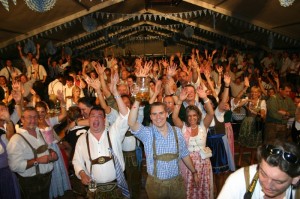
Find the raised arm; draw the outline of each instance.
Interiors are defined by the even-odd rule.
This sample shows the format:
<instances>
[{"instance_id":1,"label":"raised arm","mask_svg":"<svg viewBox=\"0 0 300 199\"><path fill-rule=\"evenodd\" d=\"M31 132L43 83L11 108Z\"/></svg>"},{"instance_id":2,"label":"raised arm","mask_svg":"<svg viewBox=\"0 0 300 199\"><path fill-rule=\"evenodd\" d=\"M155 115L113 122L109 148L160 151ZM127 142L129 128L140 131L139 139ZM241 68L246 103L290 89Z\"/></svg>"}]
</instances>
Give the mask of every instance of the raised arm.
<instances>
[{"instance_id":1,"label":"raised arm","mask_svg":"<svg viewBox=\"0 0 300 199\"><path fill-rule=\"evenodd\" d=\"M228 101L229 95L229 87L231 79L230 75L227 73L225 74L224 75L224 90L222 94L222 98L221 102L220 102L218 107L220 112L223 112L227 110L224 108Z\"/></svg>"},{"instance_id":2,"label":"raised arm","mask_svg":"<svg viewBox=\"0 0 300 199\"><path fill-rule=\"evenodd\" d=\"M37 44L36 47L36 52L37 50L36 56L35 56L37 60L40 58L40 44Z\"/></svg>"},{"instance_id":3,"label":"raised arm","mask_svg":"<svg viewBox=\"0 0 300 199\"><path fill-rule=\"evenodd\" d=\"M108 98L110 95L111 97L111 94L110 90L109 90L104 78L104 74L105 68L103 64L102 66L99 62L98 64L97 62L96 67L95 69L98 74L102 88L102 91L105 97Z\"/></svg>"},{"instance_id":4,"label":"raised arm","mask_svg":"<svg viewBox=\"0 0 300 199\"><path fill-rule=\"evenodd\" d=\"M211 124L212 120L214 117L214 111L211 103L210 102L209 98L207 96L205 91L204 90L202 86L199 86L197 89L197 93L200 98L204 101L204 106L207 113L204 119L203 120L204 126L207 128L209 128L210 124Z\"/></svg>"},{"instance_id":5,"label":"raised arm","mask_svg":"<svg viewBox=\"0 0 300 199\"><path fill-rule=\"evenodd\" d=\"M244 87L239 93L234 100L234 104L235 104L239 103L239 102L241 98L247 91L247 90L250 86L248 77L245 77L244 80ZM240 104L239 105L239 107L242 106L248 102L249 101L245 100Z\"/></svg>"},{"instance_id":6,"label":"raised arm","mask_svg":"<svg viewBox=\"0 0 300 199\"><path fill-rule=\"evenodd\" d=\"M162 86L161 88L162 84L162 81L160 80L158 80L155 85L155 91L151 97L149 101L149 105L150 104L154 103L157 97L160 93L162 90Z\"/></svg>"},{"instance_id":7,"label":"raised arm","mask_svg":"<svg viewBox=\"0 0 300 199\"><path fill-rule=\"evenodd\" d=\"M98 98L101 106L105 111L106 114L109 114L111 111L111 109L107 104L104 98L103 97L101 90L101 85L99 80L97 79L98 80L93 80L89 79L87 82L88 85L92 87L96 91L97 95Z\"/></svg>"},{"instance_id":8,"label":"raised arm","mask_svg":"<svg viewBox=\"0 0 300 199\"><path fill-rule=\"evenodd\" d=\"M57 98L60 102L60 106L61 110L60 114L58 116L58 120L59 122L63 121L66 117L67 116L66 105L64 98L63 91L59 90L57 90Z\"/></svg>"},{"instance_id":9,"label":"raised arm","mask_svg":"<svg viewBox=\"0 0 300 199\"><path fill-rule=\"evenodd\" d=\"M199 76L198 71L199 66L196 60L194 55L193 54L191 63L192 75L192 82L195 83L197 82Z\"/></svg>"},{"instance_id":10,"label":"raised arm","mask_svg":"<svg viewBox=\"0 0 300 199\"><path fill-rule=\"evenodd\" d=\"M119 109L119 113L124 116L127 115L128 111L128 109L122 99L117 89L117 84L119 80L119 78L118 73L115 73L113 79L112 77L111 87L110 89L112 94L113 94L116 101Z\"/></svg>"},{"instance_id":11,"label":"raised arm","mask_svg":"<svg viewBox=\"0 0 300 199\"><path fill-rule=\"evenodd\" d=\"M176 126L181 129L182 129L182 128L184 124L184 123L179 117L179 112L182 104L185 99L187 98L188 94L186 91L186 89L182 89L180 94L179 97L179 99L177 96L173 96L174 101L176 105L175 104L174 110L172 115L172 119L175 125Z\"/></svg>"},{"instance_id":12,"label":"raised arm","mask_svg":"<svg viewBox=\"0 0 300 199\"><path fill-rule=\"evenodd\" d=\"M20 58L23 58L24 56L22 52L22 48L21 45L18 45L17 49L18 48Z\"/></svg>"},{"instance_id":13,"label":"raised arm","mask_svg":"<svg viewBox=\"0 0 300 199\"><path fill-rule=\"evenodd\" d=\"M82 74L85 79L89 78L88 77L87 73L86 72L86 68L89 63L89 61L87 60L83 60L82 63Z\"/></svg>"},{"instance_id":14,"label":"raised arm","mask_svg":"<svg viewBox=\"0 0 300 199\"><path fill-rule=\"evenodd\" d=\"M129 127L134 131L137 131L139 129L140 125L138 121L137 122L138 114L138 113L140 102L136 100L135 101L133 104L129 114L128 123Z\"/></svg>"}]
</instances>

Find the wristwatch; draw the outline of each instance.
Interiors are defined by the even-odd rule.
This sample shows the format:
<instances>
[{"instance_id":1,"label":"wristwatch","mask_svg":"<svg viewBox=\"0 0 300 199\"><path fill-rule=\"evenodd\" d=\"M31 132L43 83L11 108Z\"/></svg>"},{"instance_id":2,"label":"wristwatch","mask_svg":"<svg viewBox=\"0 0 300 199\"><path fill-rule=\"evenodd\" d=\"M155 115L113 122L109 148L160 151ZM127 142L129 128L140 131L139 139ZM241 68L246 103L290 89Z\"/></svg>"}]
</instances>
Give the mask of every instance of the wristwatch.
<instances>
[{"instance_id":1,"label":"wristwatch","mask_svg":"<svg viewBox=\"0 0 300 199\"><path fill-rule=\"evenodd\" d=\"M33 164L34 166L38 166L39 164L37 160L35 159L34 163Z\"/></svg>"}]
</instances>

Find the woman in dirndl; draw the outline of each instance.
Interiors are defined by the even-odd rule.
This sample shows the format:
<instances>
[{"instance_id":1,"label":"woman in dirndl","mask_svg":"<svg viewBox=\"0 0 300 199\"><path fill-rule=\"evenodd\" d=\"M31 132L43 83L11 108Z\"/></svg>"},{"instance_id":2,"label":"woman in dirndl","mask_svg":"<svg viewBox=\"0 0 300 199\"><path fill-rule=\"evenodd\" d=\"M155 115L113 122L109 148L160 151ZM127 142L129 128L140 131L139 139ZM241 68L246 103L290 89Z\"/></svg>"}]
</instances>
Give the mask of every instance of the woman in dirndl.
<instances>
[{"instance_id":1,"label":"woman in dirndl","mask_svg":"<svg viewBox=\"0 0 300 199\"><path fill-rule=\"evenodd\" d=\"M246 107L247 111L247 115L242 122L241 126L240 127L239 136L238 140L240 145L241 150L243 150L243 148L250 148L251 150L251 164L255 163L254 162L255 152L258 146L262 145L263 122L266 116L266 113L267 109L265 100L260 99L261 93L260 87L254 86L250 88L250 97L246 100L246 104L244 106ZM239 163L240 164L241 164L241 160L242 152L240 152Z\"/></svg>"},{"instance_id":2,"label":"woman in dirndl","mask_svg":"<svg viewBox=\"0 0 300 199\"><path fill-rule=\"evenodd\" d=\"M202 115L198 107L194 105L191 105L186 108L186 122L184 123L179 117L179 111L182 103L186 98L188 94L184 88L181 92L179 99L175 99L176 105L173 112L172 117L174 124L179 128L181 128L187 145L190 152L190 156L196 170L195 174L191 173L187 168L181 161L180 167L182 175L184 179L187 191L187 199L213 199L213 181L212 168L211 163L209 157L201 157L200 152L202 150L206 150L207 130L214 116L214 111L210 102L205 92L202 88L198 87L197 92L199 97L204 100L205 106L207 113L203 120L200 119ZM197 175L200 180L198 187L194 183L194 176L192 175Z\"/></svg>"},{"instance_id":3,"label":"woman in dirndl","mask_svg":"<svg viewBox=\"0 0 300 199\"><path fill-rule=\"evenodd\" d=\"M43 102L38 102L35 107L38 113L39 118L38 122L38 126L43 136L49 147L53 149L57 153L58 157L58 161L54 162L54 168L52 172L52 176L50 188L50 199L58 197L64 195L65 190L71 190L70 182L67 170L62 153L58 145L60 139L55 132L53 128L56 125L66 118L66 114L67 115L65 102L63 98L62 92L59 92L57 97L60 101L61 111L58 116L51 117L47 117L47 104Z\"/></svg>"}]
</instances>

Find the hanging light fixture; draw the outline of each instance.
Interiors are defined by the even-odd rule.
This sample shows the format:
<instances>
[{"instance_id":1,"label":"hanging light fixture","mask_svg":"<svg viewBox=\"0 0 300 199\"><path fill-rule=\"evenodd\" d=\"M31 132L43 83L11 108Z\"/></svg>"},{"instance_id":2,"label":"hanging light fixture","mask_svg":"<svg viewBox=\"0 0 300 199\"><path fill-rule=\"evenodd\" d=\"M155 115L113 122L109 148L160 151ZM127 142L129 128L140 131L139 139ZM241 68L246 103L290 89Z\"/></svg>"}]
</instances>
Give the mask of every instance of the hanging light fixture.
<instances>
[{"instance_id":1,"label":"hanging light fixture","mask_svg":"<svg viewBox=\"0 0 300 199\"><path fill-rule=\"evenodd\" d=\"M56 0L24 0L28 7L33 10L39 12L44 12L48 11L53 8L56 2Z\"/></svg>"},{"instance_id":2,"label":"hanging light fixture","mask_svg":"<svg viewBox=\"0 0 300 199\"><path fill-rule=\"evenodd\" d=\"M288 7L292 5L295 0L279 0L281 6L286 7Z\"/></svg>"}]
</instances>

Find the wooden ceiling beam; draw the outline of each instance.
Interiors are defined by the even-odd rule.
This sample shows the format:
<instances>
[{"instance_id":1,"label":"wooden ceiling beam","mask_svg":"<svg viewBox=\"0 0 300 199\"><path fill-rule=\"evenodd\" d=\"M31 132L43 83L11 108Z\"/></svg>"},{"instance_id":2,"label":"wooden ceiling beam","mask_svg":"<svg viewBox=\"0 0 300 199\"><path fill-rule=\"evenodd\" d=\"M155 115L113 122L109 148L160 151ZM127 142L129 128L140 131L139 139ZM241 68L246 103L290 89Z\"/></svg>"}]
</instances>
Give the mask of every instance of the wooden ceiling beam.
<instances>
[{"instance_id":1,"label":"wooden ceiling beam","mask_svg":"<svg viewBox=\"0 0 300 199\"><path fill-rule=\"evenodd\" d=\"M166 30L177 33L182 33L182 32L174 28L171 28L163 25L155 24L157 23L147 21L147 22L144 23L149 25L156 26L157 26ZM215 43L211 40L209 40L205 38L198 36L194 34L192 37L193 38L194 38L201 41L209 43L212 43L210 44Z\"/></svg>"},{"instance_id":2,"label":"wooden ceiling beam","mask_svg":"<svg viewBox=\"0 0 300 199\"><path fill-rule=\"evenodd\" d=\"M151 9L148 9L148 11L154 14L161 15L166 18L172 20L177 21L181 23L188 25L186 26L191 26L211 32L216 34L219 35L235 40L239 42L247 43L248 45L257 46L258 46L266 50L269 48L265 46L262 46L259 44L241 37L236 36L227 34L227 33L214 29L210 27L193 22L177 17Z\"/></svg>"},{"instance_id":3,"label":"wooden ceiling beam","mask_svg":"<svg viewBox=\"0 0 300 199\"><path fill-rule=\"evenodd\" d=\"M63 42L62 42L55 44L58 46L65 45L71 42L82 38L86 36L95 32L97 32L110 26L112 26L134 17L134 15L135 14L142 14L146 12L146 10L144 9L134 13L133 12L133 15L128 15L124 17L116 18L118 19L113 20L106 24L98 26L95 31L91 32L85 32L72 37L68 39Z\"/></svg>"},{"instance_id":4,"label":"wooden ceiling beam","mask_svg":"<svg viewBox=\"0 0 300 199\"><path fill-rule=\"evenodd\" d=\"M84 16L92 13L110 6L121 2L125 0L115 0L113 1L107 1L103 2L91 7L87 12L87 10L83 10L60 19L53 22L49 23L45 25L32 30L24 34L22 34L14 38L6 40L6 41L0 43L0 48L2 48L15 43L19 42L23 40L34 36L48 30L61 25L65 24L65 23Z\"/></svg>"},{"instance_id":5,"label":"wooden ceiling beam","mask_svg":"<svg viewBox=\"0 0 300 199\"><path fill-rule=\"evenodd\" d=\"M271 25L264 23L261 21L251 18L246 17L243 15L237 14L232 12L232 11L225 9L224 9L217 4L216 5L205 2L201 0L182 0L187 3L188 3L201 7L205 9L208 9L218 13L222 14L226 16L233 17L240 20L244 21L250 24L252 24L256 26L261 27L272 32L276 32L276 33L281 34L288 36L290 35L289 33L281 31L278 30L274 31L274 29ZM220 3L224 3L223 1Z\"/></svg>"},{"instance_id":6,"label":"wooden ceiling beam","mask_svg":"<svg viewBox=\"0 0 300 199\"><path fill-rule=\"evenodd\" d=\"M137 23L122 29L108 34L109 37L112 37L127 31L131 29L144 24L144 21L139 22ZM102 36L97 39L89 42L87 42L85 44L77 46L76 48L84 48L84 47L89 45L95 42L100 41L106 38L104 37L106 36Z\"/></svg>"}]
</instances>

